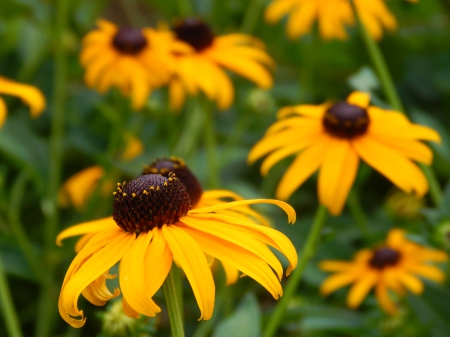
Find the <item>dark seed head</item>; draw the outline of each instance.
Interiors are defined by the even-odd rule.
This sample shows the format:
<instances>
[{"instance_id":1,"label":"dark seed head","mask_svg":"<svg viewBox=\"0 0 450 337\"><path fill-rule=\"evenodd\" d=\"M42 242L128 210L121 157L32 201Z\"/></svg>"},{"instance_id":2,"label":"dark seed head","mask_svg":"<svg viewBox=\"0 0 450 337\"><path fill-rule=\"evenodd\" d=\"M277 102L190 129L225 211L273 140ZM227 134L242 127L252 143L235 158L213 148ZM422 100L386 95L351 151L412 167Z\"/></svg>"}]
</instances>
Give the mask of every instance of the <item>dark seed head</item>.
<instances>
[{"instance_id":1,"label":"dark seed head","mask_svg":"<svg viewBox=\"0 0 450 337\"><path fill-rule=\"evenodd\" d=\"M148 42L146 38L142 33L141 29L132 28L128 27L120 28L114 37L112 43L116 50L120 51L122 53L127 54L134 55L138 53L145 48Z\"/></svg>"},{"instance_id":2,"label":"dark seed head","mask_svg":"<svg viewBox=\"0 0 450 337\"><path fill-rule=\"evenodd\" d=\"M349 104L346 102L338 102L331 106L325 113L323 120L323 124L327 132L333 136L341 138L350 138L362 135L366 132L370 121L367 111L358 106Z\"/></svg>"},{"instance_id":3,"label":"dark seed head","mask_svg":"<svg viewBox=\"0 0 450 337\"><path fill-rule=\"evenodd\" d=\"M393 249L388 247L384 247L384 248L377 249L374 253L373 257L369 260L369 264L373 267L379 269L383 269L384 267L396 265L395 264L399 261L400 257L400 253L397 251Z\"/></svg>"},{"instance_id":4,"label":"dark seed head","mask_svg":"<svg viewBox=\"0 0 450 337\"><path fill-rule=\"evenodd\" d=\"M194 207L200 199L203 192L201 185L197 179L188 168L184 162L181 158L171 157L170 159L164 158L158 159L149 165L144 167L142 174L160 174L165 177L169 176L170 172L173 172L179 180L186 188L191 200L192 207Z\"/></svg>"},{"instance_id":5,"label":"dark seed head","mask_svg":"<svg viewBox=\"0 0 450 337\"><path fill-rule=\"evenodd\" d=\"M187 43L193 47L197 51L201 51L206 48L212 45L214 39L214 35L209 27L202 21L198 19L193 18L189 18L184 20L175 26L174 31L178 39L183 41Z\"/></svg>"},{"instance_id":6,"label":"dark seed head","mask_svg":"<svg viewBox=\"0 0 450 337\"><path fill-rule=\"evenodd\" d=\"M113 218L119 227L128 232L141 232L148 231L156 227L161 227L166 224L172 224L178 222L180 218L186 215L191 206L190 198L184 185L172 174L167 178L160 175L148 174L139 177L127 183L118 183L117 192L114 192L113 209Z\"/></svg>"}]
</instances>

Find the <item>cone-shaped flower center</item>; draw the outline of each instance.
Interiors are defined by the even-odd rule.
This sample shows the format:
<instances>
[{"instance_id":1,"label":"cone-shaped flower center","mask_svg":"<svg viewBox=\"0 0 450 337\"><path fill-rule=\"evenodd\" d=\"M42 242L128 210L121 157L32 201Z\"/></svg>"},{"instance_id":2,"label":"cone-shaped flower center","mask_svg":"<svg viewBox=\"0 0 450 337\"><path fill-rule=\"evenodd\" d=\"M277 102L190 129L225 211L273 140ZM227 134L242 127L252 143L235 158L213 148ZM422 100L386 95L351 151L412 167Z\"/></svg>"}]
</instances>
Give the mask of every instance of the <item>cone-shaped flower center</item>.
<instances>
[{"instance_id":1,"label":"cone-shaped flower center","mask_svg":"<svg viewBox=\"0 0 450 337\"><path fill-rule=\"evenodd\" d=\"M125 54L129 54L133 55L138 53L145 48L148 42L146 38L142 33L141 29L132 28L128 27L120 28L114 37L112 42L115 49Z\"/></svg>"},{"instance_id":2,"label":"cone-shaped flower center","mask_svg":"<svg viewBox=\"0 0 450 337\"><path fill-rule=\"evenodd\" d=\"M384 247L376 250L373 256L369 261L369 264L373 267L379 269L383 269L384 267L396 265L395 264L399 261L400 257L400 253L397 251L393 249L388 247Z\"/></svg>"},{"instance_id":3,"label":"cone-shaped flower center","mask_svg":"<svg viewBox=\"0 0 450 337\"><path fill-rule=\"evenodd\" d=\"M197 179L186 166L183 160L179 158L172 157L169 159L165 158L159 159L149 165L144 167L142 174L160 174L165 177L169 177L170 172L173 172L176 176L186 188L187 192L190 196L192 207L194 207L200 199L202 195L203 191L201 185Z\"/></svg>"},{"instance_id":4,"label":"cone-shaped flower center","mask_svg":"<svg viewBox=\"0 0 450 337\"><path fill-rule=\"evenodd\" d=\"M198 19L190 18L184 20L175 27L174 30L178 39L183 41L187 43L193 47L197 51L201 51L206 48L212 45L214 39L214 35L209 27L202 21Z\"/></svg>"},{"instance_id":5,"label":"cone-shaped flower center","mask_svg":"<svg viewBox=\"0 0 450 337\"><path fill-rule=\"evenodd\" d=\"M325 113L323 120L323 124L327 132L333 136L341 138L350 138L364 134L368 127L370 120L367 111L358 106L350 104L346 102L338 102L331 106Z\"/></svg>"},{"instance_id":6,"label":"cone-shaped flower center","mask_svg":"<svg viewBox=\"0 0 450 337\"><path fill-rule=\"evenodd\" d=\"M113 218L119 227L128 232L139 232L148 231L156 227L161 227L166 224L172 224L178 222L180 217L185 216L191 207L191 201L184 185L172 174L167 178L160 175L148 174L139 177L127 183L122 184L118 183L117 192L114 192L113 209Z\"/></svg>"}]
</instances>

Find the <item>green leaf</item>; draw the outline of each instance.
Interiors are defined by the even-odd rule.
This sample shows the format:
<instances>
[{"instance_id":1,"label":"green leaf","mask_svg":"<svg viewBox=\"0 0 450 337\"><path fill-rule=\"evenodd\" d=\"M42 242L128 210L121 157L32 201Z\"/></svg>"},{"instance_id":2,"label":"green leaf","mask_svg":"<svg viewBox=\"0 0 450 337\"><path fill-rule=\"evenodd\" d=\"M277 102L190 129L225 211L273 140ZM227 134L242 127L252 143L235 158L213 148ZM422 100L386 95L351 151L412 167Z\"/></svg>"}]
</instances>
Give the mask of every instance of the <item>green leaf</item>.
<instances>
[{"instance_id":1,"label":"green leaf","mask_svg":"<svg viewBox=\"0 0 450 337\"><path fill-rule=\"evenodd\" d=\"M258 337L261 333L261 312L256 298L253 293L247 293L242 300L233 314L219 323L213 334L213 337Z\"/></svg>"}]
</instances>

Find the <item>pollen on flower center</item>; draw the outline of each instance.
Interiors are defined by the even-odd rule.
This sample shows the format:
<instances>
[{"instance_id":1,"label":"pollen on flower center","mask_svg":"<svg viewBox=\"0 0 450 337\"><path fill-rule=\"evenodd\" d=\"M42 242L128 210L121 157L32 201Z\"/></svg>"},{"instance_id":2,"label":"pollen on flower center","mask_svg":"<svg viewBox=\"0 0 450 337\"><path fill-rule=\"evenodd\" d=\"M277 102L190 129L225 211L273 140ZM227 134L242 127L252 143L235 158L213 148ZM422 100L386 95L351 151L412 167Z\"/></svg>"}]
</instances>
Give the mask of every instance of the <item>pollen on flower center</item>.
<instances>
[{"instance_id":1,"label":"pollen on flower center","mask_svg":"<svg viewBox=\"0 0 450 337\"><path fill-rule=\"evenodd\" d=\"M176 176L186 188L187 191L190 197L192 206L194 207L200 199L202 195L203 190L201 185L195 176L187 167L183 160L175 157L171 157L170 159L164 158L158 159L149 165L144 167L142 174L160 174L165 177L168 177L171 172L175 174Z\"/></svg>"},{"instance_id":2,"label":"pollen on flower center","mask_svg":"<svg viewBox=\"0 0 450 337\"><path fill-rule=\"evenodd\" d=\"M202 21L198 19L193 18L189 18L184 20L180 23L173 29L178 39L183 41L187 43L193 47L197 51L201 51L206 48L212 45L214 39L214 35L209 27Z\"/></svg>"},{"instance_id":3,"label":"pollen on flower center","mask_svg":"<svg viewBox=\"0 0 450 337\"><path fill-rule=\"evenodd\" d=\"M180 217L185 216L191 207L191 201L184 185L172 174L167 178L160 175L148 174L139 177L127 183L118 183L117 192L114 192L113 209L113 218L119 227L128 232L139 232L148 231L156 227L161 227L166 224L172 224L178 222Z\"/></svg>"},{"instance_id":4,"label":"pollen on flower center","mask_svg":"<svg viewBox=\"0 0 450 337\"><path fill-rule=\"evenodd\" d=\"M146 38L140 29L132 28L128 27L120 28L113 38L112 43L115 48L122 53L129 54L133 55L138 53L145 48L148 42Z\"/></svg>"},{"instance_id":5,"label":"pollen on flower center","mask_svg":"<svg viewBox=\"0 0 450 337\"><path fill-rule=\"evenodd\" d=\"M358 106L350 104L346 102L338 102L331 106L325 113L323 120L323 124L326 131L333 136L341 138L350 138L364 134L367 130L370 120L367 111Z\"/></svg>"},{"instance_id":6,"label":"pollen on flower center","mask_svg":"<svg viewBox=\"0 0 450 337\"><path fill-rule=\"evenodd\" d=\"M400 253L397 251L393 249L388 247L384 247L376 250L373 256L369 261L369 264L373 267L379 269L383 269L384 267L396 265L400 258Z\"/></svg>"}]
</instances>

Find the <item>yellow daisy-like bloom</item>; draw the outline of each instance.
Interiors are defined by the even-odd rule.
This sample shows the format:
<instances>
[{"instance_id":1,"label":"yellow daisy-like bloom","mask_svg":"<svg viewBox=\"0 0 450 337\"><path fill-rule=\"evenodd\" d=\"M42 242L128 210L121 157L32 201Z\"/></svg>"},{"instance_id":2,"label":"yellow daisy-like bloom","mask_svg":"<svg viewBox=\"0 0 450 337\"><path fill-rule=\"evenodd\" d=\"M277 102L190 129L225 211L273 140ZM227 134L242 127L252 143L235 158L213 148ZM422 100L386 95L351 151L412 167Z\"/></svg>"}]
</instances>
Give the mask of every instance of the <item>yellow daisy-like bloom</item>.
<instances>
[{"instance_id":1,"label":"yellow daisy-like bloom","mask_svg":"<svg viewBox=\"0 0 450 337\"><path fill-rule=\"evenodd\" d=\"M278 113L279 120L268 129L264 137L251 149L248 159L250 164L263 156L270 154L262 163L261 172L265 176L274 164L291 155L297 154L296 158L287 170L277 188L276 197L285 201L310 176L319 169L318 184L319 201L328 208L331 214L336 215L340 214L356 176L360 158L390 180L398 187L407 193L415 191L420 198L428 192L428 183L424 175L412 160L431 165L433 154L431 150L418 140L440 141L440 135L430 128L411 123L404 115L398 112L385 110L374 106L369 106L370 95L360 92L353 92L345 102L327 103L320 105L300 105L281 109Z\"/></svg>"},{"instance_id":2,"label":"yellow daisy-like bloom","mask_svg":"<svg viewBox=\"0 0 450 337\"><path fill-rule=\"evenodd\" d=\"M430 262L440 262L447 261L448 257L446 253L442 251L432 250L417 244L406 239L404 231L399 229L394 229L389 232L385 245L374 249L364 249L358 252L352 262L330 260L322 261L319 266L322 270L335 273L323 282L320 289L322 294L327 295L346 285L353 284L347 298L348 307L354 308L358 307L373 287L375 289L375 293L379 303L388 313L393 314L397 313L397 308L387 292L390 290L400 295L405 295L405 288L417 295L423 292L423 283L418 277L422 277L441 283L444 279L444 274L438 267L430 265Z\"/></svg>"},{"instance_id":3,"label":"yellow daisy-like bloom","mask_svg":"<svg viewBox=\"0 0 450 337\"><path fill-rule=\"evenodd\" d=\"M174 29L177 38L192 48L192 53L176 54L175 71L170 81L169 88L171 109L179 110L183 105L187 94L196 95L200 90L211 100L215 100L220 109L226 109L232 104L234 97L233 84L223 69L227 69L250 80L262 88L267 89L271 87L273 83L272 77L267 68L272 68L274 63L271 57L265 52L263 43L250 35L240 34L229 34L215 37L211 30L203 21L195 19L186 19L178 24Z\"/></svg>"},{"instance_id":4,"label":"yellow daisy-like bloom","mask_svg":"<svg viewBox=\"0 0 450 337\"><path fill-rule=\"evenodd\" d=\"M279 261L267 246L271 246L284 254L290 263L286 272L287 276L297 264L297 255L294 247L287 237L276 230L236 217L214 212L248 204L268 203L277 205L287 213L289 222L295 222L295 212L288 204L275 200L258 199L237 201L204 208L191 209L190 197L184 185L172 174L167 178L160 175L146 174L126 184L119 184L114 196L112 217L77 226L78 234L97 232L83 247L70 265L63 283L58 304L59 311L64 320L74 327L82 327L86 319L77 304L80 293L94 305L103 305L109 300L119 295L120 290L116 288L112 294L106 286L106 280L115 276L109 274L108 270L120 260L119 279L124 312L132 318L140 315L153 316L161 310L151 298L163 283L174 261L183 269L190 283L201 312L200 319L209 320L213 314L215 287L206 254L225 262L257 281L277 299L282 295L281 280L283 269ZM57 239L58 244L63 237L60 233Z\"/></svg>"},{"instance_id":5,"label":"yellow daisy-like bloom","mask_svg":"<svg viewBox=\"0 0 450 337\"><path fill-rule=\"evenodd\" d=\"M101 93L106 92L112 86L119 88L123 95L131 98L133 109L139 109L143 107L152 89L167 83L173 68L173 60L172 53L188 51L183 44L178 43L173 39L173 34L167 31L163 32L148 28L138 29L126 27L118 27L112 23L105 20L97 20L98 28L85 36L83 40L83 48L80 58L82 65L86 67L85 80L88 86L95 88Z\"/></svg>"},{"instance_id":6,"label":"yellow daisy-like bloom","mask_svg":"<svg viewBox=\"0 0 450 337\"><path fill-rule=\"evenodd\" d=\"M0 76L0 94L12 95L18 97L23 100L26 104L30 106L30 111L31 117L36 118L42 113L45 108L46 101L44 96L40 90L33 86L29 85L21 84L6 78ZM4 125L7 115L7 108L4 101L0 96L0 128Z\"/></svg>"},{"instance_id":7,"label":"yellow daisy-like bloom","mask_svg":"<svg viewBox=\"0 0 450 337\"><path fill-rule=\"evenodd\" d=\"M343 39L347 38L346 26L355 25L355 17L349 0L275 0L270 3L265 12L265 18L268 22L273 23L278 21L286 15L290 15L287 22L287 33L292 38L296 38L309 32L311 29L315 20L317 19L320 33L323 38L328 39L336 38ZM383 27L390 30L394 30L397 25L395 18L388 9L383 0L353 0L362 22L365 26L371 36L376 39L380 39L383 34Z\"/></svg>"}]
</instances>

